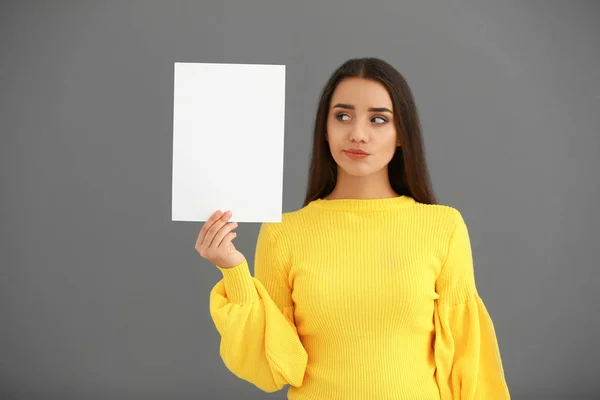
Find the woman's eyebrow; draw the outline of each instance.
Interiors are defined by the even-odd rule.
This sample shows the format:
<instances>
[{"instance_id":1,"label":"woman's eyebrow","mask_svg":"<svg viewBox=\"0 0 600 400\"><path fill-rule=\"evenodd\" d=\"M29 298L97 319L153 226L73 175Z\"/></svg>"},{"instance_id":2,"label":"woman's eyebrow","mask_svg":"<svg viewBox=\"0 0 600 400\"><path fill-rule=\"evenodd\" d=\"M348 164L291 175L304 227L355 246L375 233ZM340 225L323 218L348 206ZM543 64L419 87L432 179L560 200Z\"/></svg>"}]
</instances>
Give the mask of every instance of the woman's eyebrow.
<instances>
[{"instance_id":1,"label":"woman's eyebrow","mask_svg":"<svg viewBox=\"0 0 600 400\"><path fill-rule=\"evenodd\" d=\"M377 112L387 112L393 114L393 112L389 109L385 107L373 107L368 109L368 111ZM353 110L356 108L352 105L340 103L339 103L335 105L334 104L333 108L340 108Z\"/></svg>"},{"instance_id":2,"label":"woman's eyebrow","mask_svg":"<svg viewBox=\"0 0 600 400\"><path fill-rule=\"evenodd\" d=\"M389 109L385 107L378 107L376 108L369 108L369 111L378 112L387 112L393 114L393 112Z\"/></svg>"}]
</instances>

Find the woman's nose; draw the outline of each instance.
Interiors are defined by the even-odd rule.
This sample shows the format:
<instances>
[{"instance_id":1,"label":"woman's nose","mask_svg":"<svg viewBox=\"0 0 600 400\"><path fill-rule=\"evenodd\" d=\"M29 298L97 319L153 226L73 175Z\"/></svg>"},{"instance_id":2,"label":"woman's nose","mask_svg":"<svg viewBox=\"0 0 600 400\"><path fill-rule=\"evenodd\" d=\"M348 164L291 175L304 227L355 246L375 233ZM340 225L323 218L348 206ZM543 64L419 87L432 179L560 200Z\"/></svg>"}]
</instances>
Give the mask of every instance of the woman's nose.
<instances>
[{"instance_id":1,"label":"woman's nose","mask_svg":"<svg viewBox=\"0 0 600 400\"><path fill-rule=\"evenodd\" d=\"M368 138L368 130L361 124L357 123L352 126L350 133L350 140L356 142L366 142Z\"/></svg>"}]
</instances>

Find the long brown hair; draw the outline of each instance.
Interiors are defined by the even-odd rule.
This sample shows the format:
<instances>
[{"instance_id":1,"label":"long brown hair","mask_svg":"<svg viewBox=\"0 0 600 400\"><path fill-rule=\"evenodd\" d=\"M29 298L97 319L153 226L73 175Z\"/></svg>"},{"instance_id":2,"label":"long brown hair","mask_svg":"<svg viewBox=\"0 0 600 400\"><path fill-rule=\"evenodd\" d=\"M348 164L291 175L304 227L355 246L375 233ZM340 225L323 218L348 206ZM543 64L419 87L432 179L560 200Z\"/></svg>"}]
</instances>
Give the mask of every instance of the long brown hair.
<instances>
[{"instance_id":1,"label":"long brown hair","mask_svg":"<svg viewBox=\"0 0 600 400\"><path fill-rule=\"evenodd\" d=\"M417 202L428 204L436 203L427 166L418 113L412 93L404 77L391 65L385 61L375 58L349 59L334 71L323 89L318 105L314 128L313 148L309 173L309 178L304 206L314 200L325 197L332 192L336 185L338 167L331 154L326 138L327 120L332 95L338 84L346 78L356 77L374 80L385 86L392 100L395 123L401 145L396 151L388 166L388 173L391 186L397 194L413 197Z\"/></svg>"}]
</instances>

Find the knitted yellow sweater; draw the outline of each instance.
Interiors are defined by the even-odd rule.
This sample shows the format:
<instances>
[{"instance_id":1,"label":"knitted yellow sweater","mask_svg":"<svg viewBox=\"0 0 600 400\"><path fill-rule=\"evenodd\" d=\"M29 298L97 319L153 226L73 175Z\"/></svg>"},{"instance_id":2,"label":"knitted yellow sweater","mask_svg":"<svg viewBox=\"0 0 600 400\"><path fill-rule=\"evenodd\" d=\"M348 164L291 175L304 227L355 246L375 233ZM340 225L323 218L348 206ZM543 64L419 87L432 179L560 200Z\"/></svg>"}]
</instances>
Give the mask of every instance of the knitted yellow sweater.
<instances>
[{"instance_id":1,"label":"knitted yellow sweater","mask_svg":"<svg viewBox=\"0 0 600 400\"><path fill-rule=\"evenodd\" d=\"M297 211L284 214L282 223L265 223L261 226L256 249L253 278L246 261L230 270L219 267L223 276L210 293L210 313L221 338L220 352L225 365L237 376L268 392L278 391L289 383L288 399L343 400L425 399L500 400L510 399L492 321L476 289L469 235L462 215L450 206L421 204L406 195L394 198L366 200L351 199L317 200Z\"/></svg>"}]
</instances>

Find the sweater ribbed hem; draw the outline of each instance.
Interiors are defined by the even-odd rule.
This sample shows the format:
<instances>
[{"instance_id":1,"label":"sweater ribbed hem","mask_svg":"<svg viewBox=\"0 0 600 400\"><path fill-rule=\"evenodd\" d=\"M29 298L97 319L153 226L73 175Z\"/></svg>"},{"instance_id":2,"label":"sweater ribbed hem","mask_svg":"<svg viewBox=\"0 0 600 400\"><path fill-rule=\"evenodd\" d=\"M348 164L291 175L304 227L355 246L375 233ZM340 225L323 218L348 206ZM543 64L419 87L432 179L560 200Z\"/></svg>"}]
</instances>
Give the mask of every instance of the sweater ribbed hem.
<instances>
[{"instance_id":1,"label":"sweater ribbed hem","mask_svg":"<svg viewBox=\"0 0 600 400\"><path fill-rule=\"evenodd\" d=\"M242 263L232 268L224 268L217 266L218 269L222 272L226 293L230 301L230 302L239 304L251 302L258 299L258 294L251 275L247 261L246 259Z\"/></svg>"}]
</instances>

